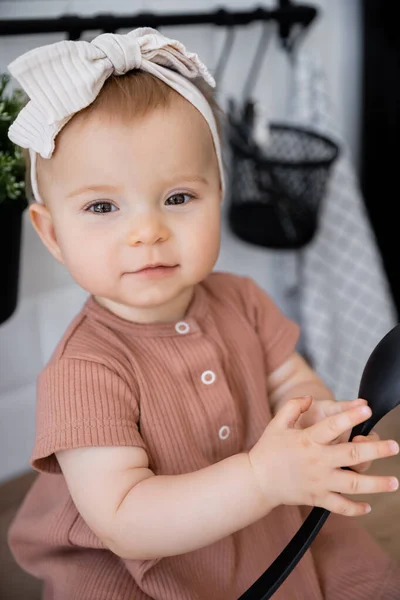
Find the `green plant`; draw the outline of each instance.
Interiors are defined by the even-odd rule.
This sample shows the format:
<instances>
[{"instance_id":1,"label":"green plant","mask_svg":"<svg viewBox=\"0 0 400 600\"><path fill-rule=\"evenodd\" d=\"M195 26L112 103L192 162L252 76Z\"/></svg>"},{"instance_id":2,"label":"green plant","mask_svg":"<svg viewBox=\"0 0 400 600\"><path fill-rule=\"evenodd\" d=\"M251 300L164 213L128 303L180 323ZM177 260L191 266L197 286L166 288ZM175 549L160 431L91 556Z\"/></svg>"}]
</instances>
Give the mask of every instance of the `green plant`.
<instances>
[{"instance_id":1,"label":"green plant","mask_svg":"<svg viewBox=\"0 0 400 600\"><path fill-rule=\"evenodd\" d=\"M9 93L6 92L10 82L10 76L7 74L0 74L0 206L6 203L20 206L23 210L26 206L25 181L25 164L22 150L8 139L8 129L26 102L23 92L19 89L15 89Z\"/></svg>"}]
</instances>

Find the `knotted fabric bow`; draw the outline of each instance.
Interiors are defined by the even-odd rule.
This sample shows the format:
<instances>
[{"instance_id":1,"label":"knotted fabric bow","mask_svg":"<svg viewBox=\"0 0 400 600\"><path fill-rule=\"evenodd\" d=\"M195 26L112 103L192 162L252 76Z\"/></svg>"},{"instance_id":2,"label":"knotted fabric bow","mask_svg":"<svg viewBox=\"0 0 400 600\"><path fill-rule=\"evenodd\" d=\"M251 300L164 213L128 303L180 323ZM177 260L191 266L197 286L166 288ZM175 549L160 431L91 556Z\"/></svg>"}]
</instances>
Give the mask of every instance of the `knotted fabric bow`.
<instances>
[{"instance_id":1,"label":"knotted fabric bow","mask_svg":"<svg viewBox=\"0 0 400 600\"><path fill-rule=\"evenodd\" d=\"M138 28L124 35L105 33L89 41L63 41L34 49L20 56L8 66L10 73L15 77L30 99L9 129L9 138L16 144L30 150L32 187L36 200L41 202L36 179L36 153L45 158L50 158L54 152L56 136L71 118L94 101L108 77L112 75L122 75L133 69L139 69L154 75L186 98L203 116L209 125L216 152L223 186L223 167L219 137L214 116L207 100L190 79L201 78L212 87L216 86L214 79L195 53L189 53L181 42L168 38L151 28Z\"/></svg>"}]
</instances>

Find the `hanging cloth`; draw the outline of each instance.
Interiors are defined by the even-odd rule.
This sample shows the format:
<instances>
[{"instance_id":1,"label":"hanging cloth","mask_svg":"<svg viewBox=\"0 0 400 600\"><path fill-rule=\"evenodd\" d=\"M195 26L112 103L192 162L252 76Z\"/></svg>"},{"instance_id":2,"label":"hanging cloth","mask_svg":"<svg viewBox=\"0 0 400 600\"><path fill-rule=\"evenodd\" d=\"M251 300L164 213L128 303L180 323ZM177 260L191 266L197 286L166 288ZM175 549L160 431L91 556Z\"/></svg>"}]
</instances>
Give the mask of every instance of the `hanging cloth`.
<instances>
[{"instance_id":1,"label":"hanging cloth","mask_svg":"<svg viewBox=\"0 0 400 600\"><path fill-rule=\"evenodd\" d=\"M374 234L368 219L358 181L349 157L349 151L334 125L329 106L324 73L317 60L302 52L292 55L292 75L289 114L288 122L307 126L335 140L341 148L339 157L333 169L322 205L317 234L310 244L298 251L275 252L272 257L277 295L281 300L284 308L303 327L298 349L309 361L318 374L332 390L338 399L351 399L357 397L359 381L368 356L379 341L396 324L396 313Z\"/></svg>"}]
</instances>

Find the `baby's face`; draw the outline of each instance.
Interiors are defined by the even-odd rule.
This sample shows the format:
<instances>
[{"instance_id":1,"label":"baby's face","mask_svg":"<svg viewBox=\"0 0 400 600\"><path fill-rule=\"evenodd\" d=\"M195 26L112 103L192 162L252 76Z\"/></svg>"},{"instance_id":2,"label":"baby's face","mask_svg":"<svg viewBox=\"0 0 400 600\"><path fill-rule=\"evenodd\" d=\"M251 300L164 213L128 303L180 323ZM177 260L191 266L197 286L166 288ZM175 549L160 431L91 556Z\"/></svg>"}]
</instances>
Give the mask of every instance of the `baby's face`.
<instances>
[{"instance_id":1,"label":"baby's face","mask_svg":"<svg viewBox=\"0 0 400 600\"><path fill-rule=\"evenodd\" d=\"M221 189L218 165L210 131L204 119L196 109L183 99L174 99L169 106L152 111L132 122L125 122L95 113L86 120L77 117L57 139L56 151L50 161L41 160L39 166L39 189L46 202L53 225L56 244L51 252L63 263L80 286L97 297L98 301L125 318L140 321L176 318L186 309L194 285L203 279L212 269L219 254ZM163 264L164 268L143 270L146 265Z\"/></svg>"}]
</instances>

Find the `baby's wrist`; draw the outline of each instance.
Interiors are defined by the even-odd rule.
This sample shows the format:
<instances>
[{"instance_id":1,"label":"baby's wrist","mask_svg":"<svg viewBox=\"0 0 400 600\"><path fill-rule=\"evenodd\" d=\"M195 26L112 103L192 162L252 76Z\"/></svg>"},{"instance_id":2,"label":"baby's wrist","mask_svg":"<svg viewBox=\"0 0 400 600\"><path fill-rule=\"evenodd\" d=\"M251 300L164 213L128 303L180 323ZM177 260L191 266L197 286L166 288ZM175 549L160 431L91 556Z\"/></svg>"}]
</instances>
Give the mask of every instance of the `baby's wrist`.
<instances>
[{"instance_id":1,"label":"baby's wrist","mask_svg":"<svg viewBox=\"0 0 400 600\"><path fill-rule=\"evenodd\" d=\"M266 514L281 504L277 496L277 486L273 485L274 478L269 474L265 464L265 460L262 461L262 468L259 467L259 461L257 455L257 449L253 447L247 454L247 456L255 493L259 494L260 501L263 505L265 513Z\"/></svg>"}]
</instances>

